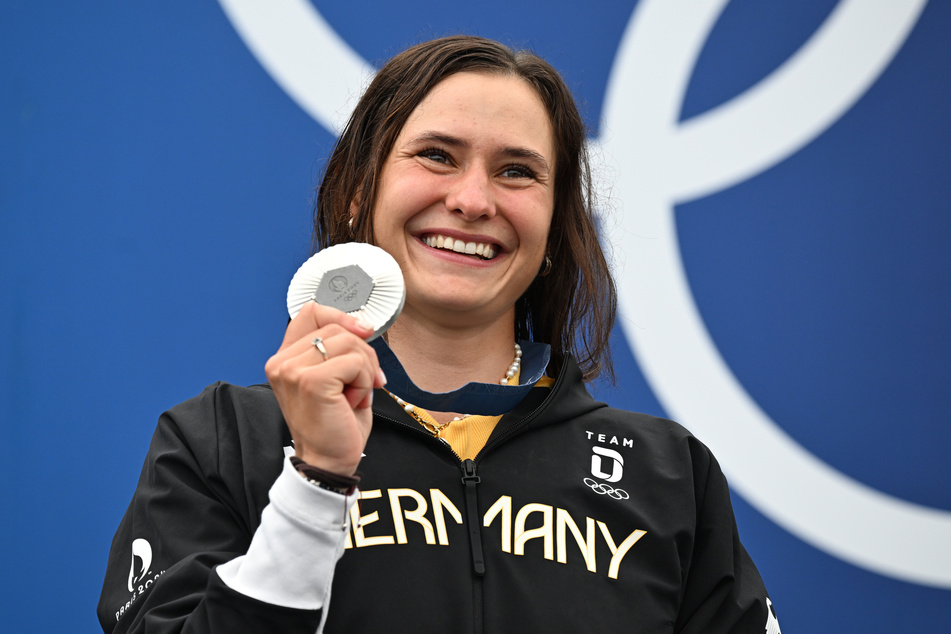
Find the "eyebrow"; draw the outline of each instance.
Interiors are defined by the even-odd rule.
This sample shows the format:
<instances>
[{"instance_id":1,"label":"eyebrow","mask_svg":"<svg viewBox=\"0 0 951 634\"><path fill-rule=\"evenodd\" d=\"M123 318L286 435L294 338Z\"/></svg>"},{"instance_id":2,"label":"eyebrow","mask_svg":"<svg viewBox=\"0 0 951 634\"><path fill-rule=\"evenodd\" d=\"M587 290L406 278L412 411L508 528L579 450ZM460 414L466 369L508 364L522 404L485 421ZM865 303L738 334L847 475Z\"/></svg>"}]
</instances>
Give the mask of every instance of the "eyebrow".
<instances>
[{"instance_id":1,"label":"eyebrow","mask_svg":"<svg viewBox=\"0 0 951 634\"><path fill-rule=\"evenodd\" d=\"M471 145L464 139L443 133L432 131L427 131L416 136L410 140L410 144L431 143L443 144L449 147L467 149ZM544 156L535 150L523 147L505 146L499 151L504 155L509 157L522 159L539 163L547 170L550 171L550 166Z\"/></svg>"}]
</instances>

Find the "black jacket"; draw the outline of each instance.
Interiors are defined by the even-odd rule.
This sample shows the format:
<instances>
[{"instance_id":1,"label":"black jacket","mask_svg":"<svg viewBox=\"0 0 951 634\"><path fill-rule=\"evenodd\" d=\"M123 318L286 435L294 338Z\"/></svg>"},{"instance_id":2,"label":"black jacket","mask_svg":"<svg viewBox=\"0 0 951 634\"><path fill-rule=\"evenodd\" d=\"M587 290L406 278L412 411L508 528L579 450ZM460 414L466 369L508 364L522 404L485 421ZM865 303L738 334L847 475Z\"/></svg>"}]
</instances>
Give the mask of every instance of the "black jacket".
<instances>
[{"instance_id":1,"label":"black jacket","mask_svg":"<svg viewBox=\"0 0 951 634\"><path fill-rule=\"evenodd\" d=\"M374 424L360 468L362 499L354 511L363 525L346 533L347 548L334 573L325 632L417 631L422 632L757 632L778 632L761 577L739 541L726 481L709 450L677 423L608 407L589 397L576 366L569 361L552 389L535 388L512 413L505 415L475 461L460 461L448 446L425 431L381 390L375 395ZM134 498L114 538L99 608L99 618L105 632L315 632L321 611L282 607L246 597L227 586L212 568L246 553L291 440L275 398L267 385L243 388L219 383L161 416ZM150 567L132 554L135 539L148 540Z\"/></svg>"}]
</instances>

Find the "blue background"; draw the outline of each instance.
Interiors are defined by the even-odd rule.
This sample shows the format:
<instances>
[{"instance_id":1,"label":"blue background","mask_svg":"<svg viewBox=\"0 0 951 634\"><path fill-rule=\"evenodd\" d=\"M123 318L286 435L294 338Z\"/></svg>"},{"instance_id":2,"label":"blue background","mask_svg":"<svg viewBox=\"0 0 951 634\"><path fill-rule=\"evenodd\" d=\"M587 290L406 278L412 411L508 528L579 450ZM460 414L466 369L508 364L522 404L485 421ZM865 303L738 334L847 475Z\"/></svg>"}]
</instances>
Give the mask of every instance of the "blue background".
<instances>
[{"instance_id":1,"label":"blue background","mask_svg":"<svg viewBox=\"0 0 951 634\"><path fill-rule=\"evenodd\" d=\"M0 28L0 477L3 495L0 585L5 607L3 631L96 632L95 608L112 534L128 503L158 414L218 379L243 384L263 382L263 363L279 344L286 321L285 285L308 253L312 188L334 138L291 100L255 60L216 2L16 2L6 6ZM761 406L806 448L844 473L885 492L936 508L951 509L950 443L951 265L948 167L951 163L951 4L932 1L895 59L863 98L826 132L792 157L748 181L677 208L678 228L690 283L706 323L732 369ZM457 32L476 33L537 50L563 71L595 132L615 51L635 4L484 0L456 8L434 2L315 2L332 26L365 58L376 64L415 41ZM741 535L768 585L784 632L945 632L950 591L901 582L852 566L795 538L734 495ZM830 0L732 1L703 49L684 104L683 120L726 102L772 72L809 38L837 3ZM663 414L619 330L614 340L619 386L597 385L598 396L622 407Z\"/></svg>"}]
</instances>

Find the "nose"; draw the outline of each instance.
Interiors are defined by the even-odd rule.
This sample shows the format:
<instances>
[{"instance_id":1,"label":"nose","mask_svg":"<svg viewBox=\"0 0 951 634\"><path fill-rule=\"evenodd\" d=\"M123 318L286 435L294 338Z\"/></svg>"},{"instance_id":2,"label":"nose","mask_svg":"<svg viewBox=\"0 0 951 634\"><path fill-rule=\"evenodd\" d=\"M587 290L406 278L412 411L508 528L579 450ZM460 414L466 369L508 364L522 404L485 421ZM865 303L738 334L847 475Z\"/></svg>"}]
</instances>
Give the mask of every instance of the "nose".
<instances>
[{"instance_id":1,"label":"nose","mask_svg":"<svg viewBox=\"0 0 951 634\"><path fill-rule=\"evenodd\" d=\"M475 166L471 166L453 179L446 197L446 205L451 211L458 212L467 220L475 220L485 217L490 218L495 216L496 208L492 187L491 176L482 168Z\"/></svg>"}]
</instances>

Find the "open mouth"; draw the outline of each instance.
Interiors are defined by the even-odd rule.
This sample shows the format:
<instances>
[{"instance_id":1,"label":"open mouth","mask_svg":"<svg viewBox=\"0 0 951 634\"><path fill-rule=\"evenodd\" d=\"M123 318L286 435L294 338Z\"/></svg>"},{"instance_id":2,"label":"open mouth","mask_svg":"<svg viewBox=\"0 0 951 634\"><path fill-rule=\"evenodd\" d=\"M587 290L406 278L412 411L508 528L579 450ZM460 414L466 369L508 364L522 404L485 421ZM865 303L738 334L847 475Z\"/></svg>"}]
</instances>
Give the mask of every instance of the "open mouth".
<instances>
[{"instance_id":1,"label":"open mouth","mask_svg":"<svg viewBox=\"0 0 951 634\"><path fill-rule=\"evenodd\" d=\"M434 248L447 250L462 254L476 256L484 260L491 260L497 255L498 249L495 244L476 242L469 242L449 237L436 234L430 234L422 237L422 242L428 246Z\"/></svg>"}]
</instances>

